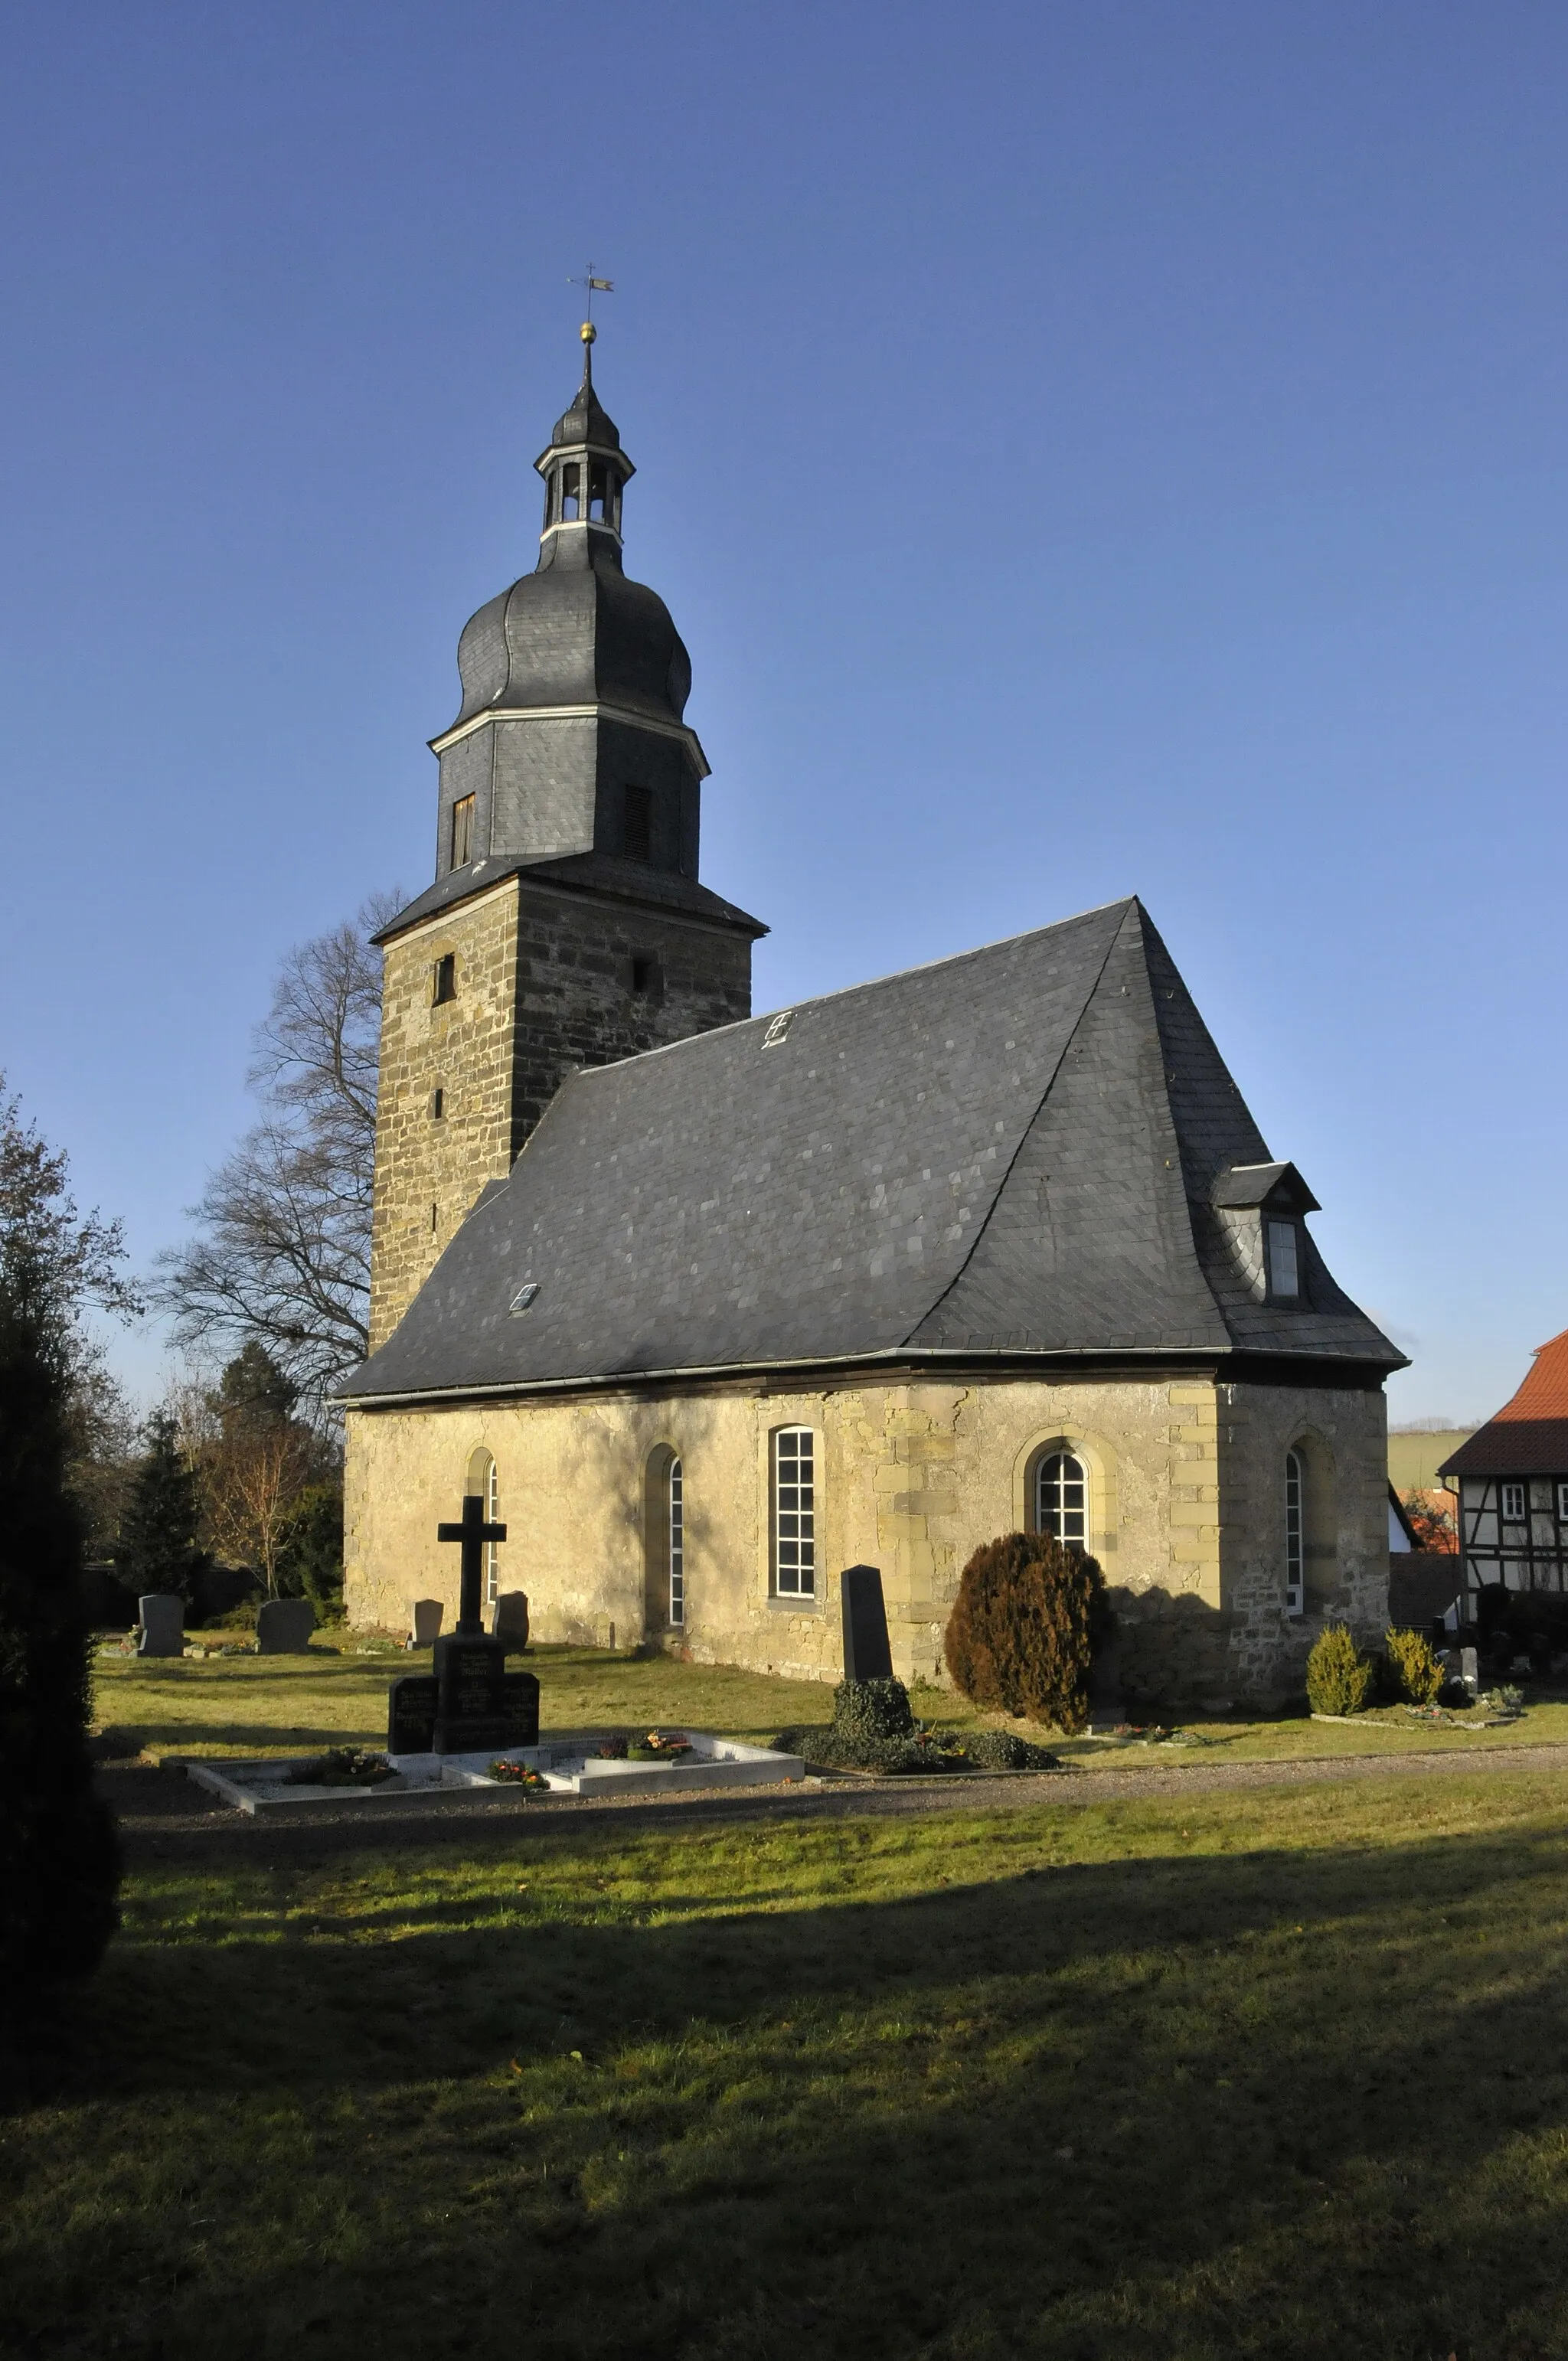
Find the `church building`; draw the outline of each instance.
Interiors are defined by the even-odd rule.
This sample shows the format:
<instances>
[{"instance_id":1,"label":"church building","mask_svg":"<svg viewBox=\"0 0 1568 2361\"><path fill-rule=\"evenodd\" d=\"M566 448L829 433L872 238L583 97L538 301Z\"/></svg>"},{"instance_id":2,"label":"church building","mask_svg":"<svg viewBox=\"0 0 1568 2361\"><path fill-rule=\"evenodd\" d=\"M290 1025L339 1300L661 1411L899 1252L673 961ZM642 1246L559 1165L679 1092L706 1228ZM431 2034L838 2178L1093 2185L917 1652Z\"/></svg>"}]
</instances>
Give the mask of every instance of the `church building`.
<instances>
[{"instance_id":1,"label":"church building","mask_svg":"<svg viewBox=\"0 0 1568 2361\"><path fill-rule=\"evenodd\" d=\"M1307 1223L1317 1203L1296 1167L1271 1156L1144 906L1133 897L966 954L752 1018L750 950L764 927L698 882L703 749L684 717L691 664L663 602L622 571L622 502L633 469L594 390L587 329L583 383L540 459L545 507L537 567L475 614L459 640L460 711L440 738L435 882L386 928L370 1356L338 1387L346 1409L346 1601L354 1620L403 1627L415 1597L455 1598L456 1571L434 1528L472 1490L509 1529L489 1552L488 1588L526 1590L538 1638L666 1648L696 1659L833 1682L841 1675L838 1573L856 1562L881 1567L897 1671L941 1681L945 1620L974 1548L1012 1529L1046 1529L1100 1561L1119 1611L1123 1686L1149 1705L1259 1703L1298 1688L1310 1640L1335 1616L1370 1641L1386 1620L1388 1565L1384 1380L1403 1357L1328 1273Z\"/></svg>"}]
</instances>

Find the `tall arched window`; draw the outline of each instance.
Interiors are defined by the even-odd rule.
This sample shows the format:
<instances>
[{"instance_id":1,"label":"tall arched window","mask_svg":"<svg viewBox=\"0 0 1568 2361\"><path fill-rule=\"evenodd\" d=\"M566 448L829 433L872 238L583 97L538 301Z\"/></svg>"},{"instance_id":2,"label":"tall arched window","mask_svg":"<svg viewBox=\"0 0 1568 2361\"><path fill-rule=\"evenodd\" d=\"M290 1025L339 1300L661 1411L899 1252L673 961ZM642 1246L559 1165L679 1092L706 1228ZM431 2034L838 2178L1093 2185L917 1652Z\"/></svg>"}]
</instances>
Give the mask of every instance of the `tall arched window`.
<instances>
[{"instance_id":1,"label":"tall arched window","mask_svg":"<svg viewBox=\"0 0 1568 2361\"><path fill-rule=\"evenodd\" d=\"M1302 1455L1294 1448L1287 1453L1285 1462L1286 1555L1286 1611L1290 1616L1304 1613L1304 1474Z\"/></svg>"},{"instance_id":2,"label":"tall arched window","mask_svg":"<svg viewBox=\"0 0 1568 2361\"><path fill-rule=\"evenodd\" d=\"M684 1626L685 1599L684 1568L684 1502L682 1461L676 1456L670 1461L667 1477L668 1621L673 1628Z\"/></svg>"},{"instance_id":3,"label":"tall arched window","mask_svg":"<svg viewBox=\"0 0 1568 2361\"><path fill-rule=\"evenodd\" d=\"M487 1522L499 1521L499 1492L496 1465L492 1455L481 1446L472 1454L468 1466L466 1491L483 1499ZM499 1544L491 1542L485 1544L484 1567L484 1597L486 1605L494 1605L499 1592Z\"/></svg>"},{"instance_id":4,"label":"tall arched window","mask_svg":"<svg viewBox=\"0 0 1568 2361\"><path fill-rule=\"evenodd\" d=\"M815 1597L815 1438L810 1427L779 1429L773 1436L773 1576L775 1593L782 1597Z\"/></svg>"},{"instance_id":5,"label":"tall arched window","mask_svg":"<svg viewBox=\"0 0 1568 2361\"><path fill-rule=\"evenodd\" d=\"M1088 1481L1084 1465L1071 1454L1058 1451L1047 1454L1039 1462L1036 1471L1035 1503L1036 1530L1071 1546L1082 1547L1087 1540Z\"/></svg>"}]
</instances>

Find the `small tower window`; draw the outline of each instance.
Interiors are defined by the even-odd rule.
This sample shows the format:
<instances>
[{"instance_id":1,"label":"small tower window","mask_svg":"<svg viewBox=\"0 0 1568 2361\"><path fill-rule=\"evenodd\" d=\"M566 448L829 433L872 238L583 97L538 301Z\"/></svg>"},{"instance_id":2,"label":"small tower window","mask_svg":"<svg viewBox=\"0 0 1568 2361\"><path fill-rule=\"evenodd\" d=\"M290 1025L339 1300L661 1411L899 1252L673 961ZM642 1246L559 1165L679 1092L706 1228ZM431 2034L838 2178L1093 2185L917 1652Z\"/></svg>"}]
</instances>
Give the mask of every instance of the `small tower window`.
<instances>
[{"instance_id":1,"label":"small tower window","mask_svg":"<svg viewBox=\"0 0 1568 2361\"><path fill-rule=\"evenodd\" d=\"M569 463L563 467L561 476L562 496L561 518L563 522L576 521L579 517L581 470L578 463Z\"/></svg>"},{"instance_id":2,"label":"small tower window","mask_svg":"<svg viewBox=\"0 0 1568 2361\"><path fill-rule=\"evenodd\" d=\"M452 808L450 865L454 868L466 865L472 858L475 796L471 794L455 801Z\"/></svg>"},{"instance_id":3,"label":"small tower window","mask_svg":"<svg viewBox=\"0 0 1568 2361\"><path fill-rule=\"evenodd\" d=\"M609 515L609 475L605 465L596 463L591 466L589 478L588 517L590 521L605 522Z\"/></svg>"},{"instance_id":4,"label":"small tower window","mask_svg":"<svg viewBox=\"0 0 1568 2361\"><path fill-rule=\"evenodd\" d=\"M456 998L455 972L455 954L448 953L440 957L435 963L433 998L435 1005L452 1002Z\"/></svg>"},{"instance_id":5,"label":"small tower window","mask_svg":"<svg viewBox=\"0 0 1568 2361\"><path fill-rule=\"evenodd\" d=\"M652 953L633 954L630 962L630 990L634 997L655 1000L662 996L662 977L657 958Z\"/></svg>"},{"instance_id":6,"label":"small tower window","mask_svg":"<svg viewBox=\"0 0 1568 2361\"><path fill-rule=\"evenodd\" d=\"M1275 1298L1294 1300L1299 1294L1297 1226L1291 1222L1270 1219L1266 1224L1266 1239L1269 1291Z\"/></svg>"},{"instance_id":7,"label":"small tower window","mask_svg":"<svg viewBox=\"0 0 1568 2361\"><path fill-rule=\"evenodd\" d=\"M651 862L652 846L652 795L647 787L628 785L623 791L622 834L622 852L627 859L646 864Z\"/></svg>"},{"instance_id":8,"label":"small tower window","mask_svg":"<svg viewBox=\"0 0 1568 2361\"><path fill-rule=\"evenodd\" d=\"M436 1086L432 1094L431 1104L431 1114L433 1120L443 1120L444 1114L444 1093L443 1086Z\"/></svg>"}]
</instances>

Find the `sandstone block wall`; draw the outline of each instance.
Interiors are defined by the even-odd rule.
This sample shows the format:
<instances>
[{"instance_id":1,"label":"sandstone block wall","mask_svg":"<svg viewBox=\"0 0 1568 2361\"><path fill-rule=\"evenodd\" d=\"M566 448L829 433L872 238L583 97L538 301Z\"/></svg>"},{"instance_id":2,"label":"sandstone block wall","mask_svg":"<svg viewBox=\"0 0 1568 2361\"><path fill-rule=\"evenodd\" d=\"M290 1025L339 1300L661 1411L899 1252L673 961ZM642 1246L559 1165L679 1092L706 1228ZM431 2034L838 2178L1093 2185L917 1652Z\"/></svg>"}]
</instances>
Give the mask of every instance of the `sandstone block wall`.
<instances>
[{"instance_id":1,"label":"sandstone block wall","mask_svg":"<svg viewBox=\"0 0 1568 2361\"><path fill-rule=\"evenodd\" d=\"M1218 1386L1206 1380L1051 1384L1010 1380L970 1385L872 1385L759 1397L740 1388L684 1396L624 1395L418 1411L352 1412L345 1478L348 1606L353 1620L400 1624L414 1596L456 1598L456 1556L434 1542L436 1520L455 1514L470 1454L482 1444L497 1461L500 1514L511 1530L500 1551L500 1586L526 1589L539 1638L626 1645L650 1638L697 1659L834 1682L841 1674L838 1572L859 1561L881 1566L897 1671L943 1682L942 1635L965 1562L980 1543L1027 1523L1032 1465L1053 1444L1071 1447L1090 1473L1090 1547L1105 1569L1122 1619L1124 1675L1133 1697L1162 1705L1266 1701L1299 1685L1307 1648L1328 1611L1345 1613L1364 1638L1382 1629L1387 1571L1382 1395ZM818 1590L813 1604L771 1595L770 1438L775 1426L805 1423L817 1433ZM646 1469L658 1451L683 1460L687 1622L669 1632L656 1580ZM1295 1444L1319 1455L1307 1618L1285 1616L1284 1452Z\"/></svg>"}]
</instances>

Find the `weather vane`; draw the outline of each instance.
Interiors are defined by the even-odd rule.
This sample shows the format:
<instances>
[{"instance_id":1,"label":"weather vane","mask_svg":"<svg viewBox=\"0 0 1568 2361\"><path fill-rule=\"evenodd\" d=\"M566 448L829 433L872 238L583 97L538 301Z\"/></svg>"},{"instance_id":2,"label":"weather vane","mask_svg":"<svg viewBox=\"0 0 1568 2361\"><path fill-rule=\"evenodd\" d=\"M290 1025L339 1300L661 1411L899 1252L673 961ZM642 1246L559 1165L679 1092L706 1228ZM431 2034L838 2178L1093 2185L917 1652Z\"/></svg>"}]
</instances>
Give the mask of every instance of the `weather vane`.
<instances>
[{"instance_id":1,"label":"weather vane","mask_svg":"<svg viewBox=\"0 0 1568 2361\"><path fill-rule=\"evenodd\" d=\"M587 316L583 325L582 335L585 343L592 343L597 336L592 324L592 296L595 291L614 292L614 283L610 279L594 276L594 267L591 261L587 265L585 276L570 278L568 283L584 285L587 291Z\"/></svg>"}]
</instances>

